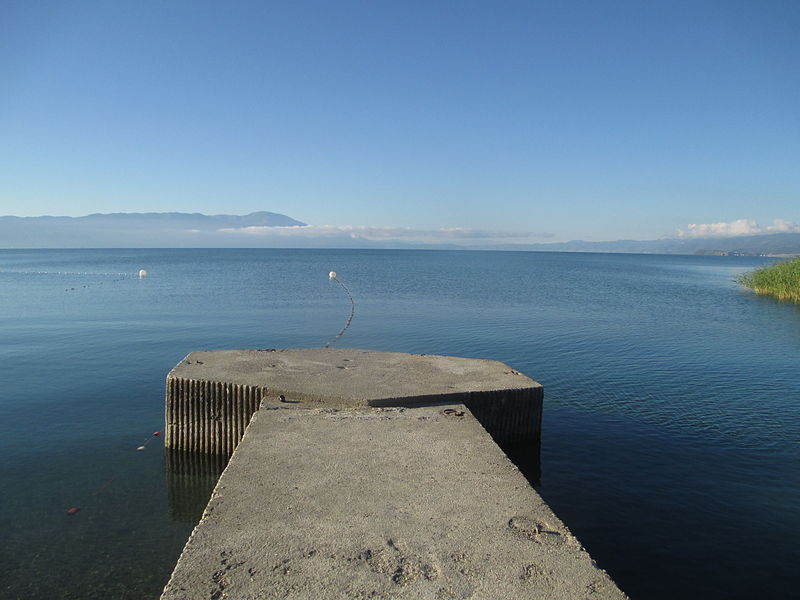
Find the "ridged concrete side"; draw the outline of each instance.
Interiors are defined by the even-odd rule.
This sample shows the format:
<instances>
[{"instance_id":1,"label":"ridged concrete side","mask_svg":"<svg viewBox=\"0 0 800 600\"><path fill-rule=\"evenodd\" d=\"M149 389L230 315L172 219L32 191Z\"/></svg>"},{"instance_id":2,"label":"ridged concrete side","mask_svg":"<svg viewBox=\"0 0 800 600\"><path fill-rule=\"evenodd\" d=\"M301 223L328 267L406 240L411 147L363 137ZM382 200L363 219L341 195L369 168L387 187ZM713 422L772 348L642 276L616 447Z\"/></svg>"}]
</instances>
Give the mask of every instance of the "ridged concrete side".
<instances>
[{"instance_id":1,"label":"ridged concrete side","mask_svg":"<svg viewBox=\"0 0 800 600\"><path fill-rule=\"evenodd\" d=\"M198 380L168 376L166 386L165 419L165 446L172 449L213 454L230 455L241 440L254 412L259 408L263 391L261 387L221 382Z\"/></svg>"},{"instance_id":2,"label":"ridged concrete side","mask_svg":"<svg viewBox=\"0 0 800 600\"><path fill-rule=\"evenodd\" d=\"M231 453L242 437L252 415L262 403L307 408L322 405L333 407L410 407L437 404L464 404L505 451L518 447L527 453L537 453L540 443L543 387L529 378L500 362L429 355L416 355L349 349L299 349L276 351L237 350L233 351L197 351L186 356L167 376L165 443L168 448L218 455Z\"/></svg>"},{"instance_id":3,"label":"ridged concrete side","mask_svg":"<svg viewBox=\"0 0 800 600\"><path fill-rule=\"evenodd\" d=\"M543 387L532 388L510 389L470 393L464 403L484 428L501 447L512 446L526 446L538 448L540 444L540 437L543 402Z\"/></svg>"},{"instance_id":4,"label":"ridged concrete side","mask_svg":"<svg viewBox=\"0 0 800 600\"><path fill-rule=\"evenodd\" d=\"M167 377L165 446L172 449L213 454L230 455L239 443L250 420L266 393L263 387L220 382ZM417 398L412 404L435 404L444 401L464 403L493 438L502 447L524 446L533 449L539 448L543 402L543 389L539 387L472 392L452 395L434 395ZM400 406L408 404L408 399L386 399L370 403L374 406Z\"/></svg>"}]
</instances>

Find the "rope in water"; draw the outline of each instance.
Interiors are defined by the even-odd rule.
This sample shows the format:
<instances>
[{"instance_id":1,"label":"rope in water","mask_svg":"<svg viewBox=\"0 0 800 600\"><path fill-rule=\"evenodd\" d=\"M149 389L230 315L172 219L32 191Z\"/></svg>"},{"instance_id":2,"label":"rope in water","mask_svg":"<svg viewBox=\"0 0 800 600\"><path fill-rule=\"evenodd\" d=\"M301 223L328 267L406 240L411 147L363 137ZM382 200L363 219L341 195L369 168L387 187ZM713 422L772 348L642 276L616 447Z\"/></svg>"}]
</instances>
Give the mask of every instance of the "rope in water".
<instances>
[{"instance_id":1,"label":"rope in water","mask_svg":"<svg viewBox=\"0 0 800 600\"><path fill-rule=\"evenodd\" d=\"M65 292L75 291L82 288L88 288L100 286L109 283L123 281L131 277L137 277L141 280L147 276L147 270L141 269L133 274L121 272L80 272L58 271L48 271L4 270L0 269L3 274L18 275L47 275L72 276L114 277L114 279L86 284L65 288Z\"/></svg>"},{"instance_id":2,"label":"rope in water","mask_svg":"<svg viewBox=\"0 0 800 600\"><path fill-rule=\"evenodd\" d=\"M346 286L338 279L335 271L331 271L329 274L329 279L339 284L344 290L351 304L351 310L343 328L339 332L338 334L324 345L325 349L329 347L341 338L351 323L354 315L355 305L351 294Z\"/></svg>"},{"instance_id":3,"label":"rope in water","mask_svg":"<svg viewBox=\"0 0 800 600\"><path fill-rule=\"evenodd\" d=\"M119 473L105 480L92 494L92 496L100 496L105 490L120 477ZM155 431L144 441L142 445L136 448L137 451L142 451L152 439L161 436L161 431ZM81 507L73 506L65 510L66 515L73 516L81 511Z\"/></svg>"}]
</instances>

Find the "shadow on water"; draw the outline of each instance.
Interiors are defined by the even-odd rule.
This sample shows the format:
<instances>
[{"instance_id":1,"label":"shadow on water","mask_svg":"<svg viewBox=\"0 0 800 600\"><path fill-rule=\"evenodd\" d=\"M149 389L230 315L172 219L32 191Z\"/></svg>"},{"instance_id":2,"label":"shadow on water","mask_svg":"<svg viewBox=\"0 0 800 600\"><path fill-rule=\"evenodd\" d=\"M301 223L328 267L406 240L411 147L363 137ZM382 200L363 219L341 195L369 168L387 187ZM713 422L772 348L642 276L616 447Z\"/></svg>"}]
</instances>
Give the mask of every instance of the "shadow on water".
<instances>
[{"instance_id":1,"label":"shadow on water","mask_svg":"<svg viewBox=\"0 0 800 600\"><path fill-rule=\"evenodd\" d=\"M540 444L535 443L529 444L519 444L511 446L501 447L508 457L520 471L532 487L537 488L541 485L541 459Z\"/></svg>"}]
</instances>

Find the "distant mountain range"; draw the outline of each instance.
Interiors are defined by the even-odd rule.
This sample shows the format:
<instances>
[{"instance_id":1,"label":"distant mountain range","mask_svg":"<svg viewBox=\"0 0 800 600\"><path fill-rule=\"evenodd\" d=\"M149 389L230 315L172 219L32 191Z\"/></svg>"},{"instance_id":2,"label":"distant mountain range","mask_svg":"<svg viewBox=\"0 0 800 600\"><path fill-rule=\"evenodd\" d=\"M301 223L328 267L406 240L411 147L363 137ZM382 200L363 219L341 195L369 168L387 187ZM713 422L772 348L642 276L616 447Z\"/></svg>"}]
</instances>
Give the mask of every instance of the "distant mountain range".
<instances>
[{"instance_id":1,"label":"distant mountain range","mask_svg":"<svg viewBox=\"0 0 800 600\"><path fill-rule=\"evenodd\" d=\"M73 248L152 247L264 247L377 248L476 249L543 251L675 254L800 255L800 233L779 233L763 235L705 238L666 238L654 240L624 240L597 242L576 241L545 243L472 243L468 240L444 240L440 243L416 242L405 239L372 239L358 234L316 235L312 228L298 231L282 229L288 227L306 227L305 223L281 214L262 211L244 215L205 215L197 213L128 213L96 214L80 217L47 216L37 217L0 216L0 248Z\"/></svg>"},{"instance_id":2,"label":"distant mountain range","mask_svg":"<svg viewBox=\"0 0 800 600\"><path fill-rule=\"evenodd\" d=\"M785 255L800 254L800 233L776 233L746 236L695 238L666 238L654 240L626 240L591 242L577 240L573 241L535 244L525 244L525 249L541 251L631 253L662 254L757 255ZM521 246L503 245L502 249L522 249Z\"/></svg>"},{"instance_id":3,"label":"distant mountain range","mask_svg":"<svg viewBox=\"0 0 800 600\"><path fill-rule=\"evenodd\" d=\"M226 237L218 235L219 230L229 228L289 226L302 226L306 224L281 214L262 211L242 216L234 215L206 215L198 213L127 213L95 214L79 217L52 216L30 217L0 216L0 248L143 247L203 247L224 245L234 240L216 239Z\"/></svg>"}]
</instances>

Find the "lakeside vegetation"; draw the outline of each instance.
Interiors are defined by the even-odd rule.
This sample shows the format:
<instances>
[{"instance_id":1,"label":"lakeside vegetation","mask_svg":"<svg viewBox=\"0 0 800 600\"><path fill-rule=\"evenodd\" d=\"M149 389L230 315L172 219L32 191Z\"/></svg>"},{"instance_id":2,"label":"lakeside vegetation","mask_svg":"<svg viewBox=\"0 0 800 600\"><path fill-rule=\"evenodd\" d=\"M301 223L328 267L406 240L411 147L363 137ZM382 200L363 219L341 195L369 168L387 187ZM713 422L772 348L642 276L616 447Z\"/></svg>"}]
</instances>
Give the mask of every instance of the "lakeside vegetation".
<instances>
[{"instance_id":1,"label":"lakeside vegetation","mask_svg":"<svg viewBox=\"0 0 800 600\"><path fill-rule=\"evenodd\" d=\"M740 284L753 290L758 294L766 294L774 296L779 299L800 303L800 257L787 261L778 262L739 276L737 280Z\"/></svg>"}]
</instances>

